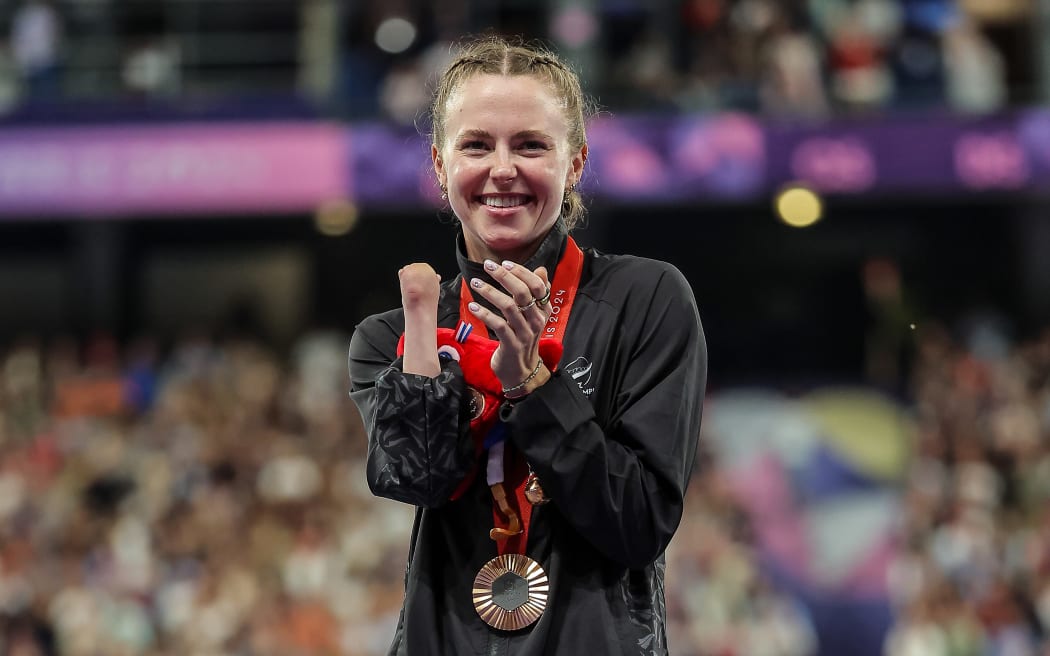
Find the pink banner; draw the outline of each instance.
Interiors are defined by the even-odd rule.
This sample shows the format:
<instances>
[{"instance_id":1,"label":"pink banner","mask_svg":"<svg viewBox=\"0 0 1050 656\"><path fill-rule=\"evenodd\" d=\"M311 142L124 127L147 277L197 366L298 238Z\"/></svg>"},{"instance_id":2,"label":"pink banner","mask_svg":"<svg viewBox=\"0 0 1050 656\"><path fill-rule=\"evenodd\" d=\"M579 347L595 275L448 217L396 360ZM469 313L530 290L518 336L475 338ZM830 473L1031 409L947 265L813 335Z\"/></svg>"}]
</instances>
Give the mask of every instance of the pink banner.
<instances>
[{"instance_id":1,"label":"pink banner","mask_svg":"<svg viewBox=\"0 0 1050 656\"><path fill-rule=\"evenodd\" d=\"M350 181L345 128L333 124L265 123L239 123L120 127L19 129L0 132L0 216L118 216L199 213L277 213L311 211L323 202L347 197Z\"/></svg>"}]
</instances>

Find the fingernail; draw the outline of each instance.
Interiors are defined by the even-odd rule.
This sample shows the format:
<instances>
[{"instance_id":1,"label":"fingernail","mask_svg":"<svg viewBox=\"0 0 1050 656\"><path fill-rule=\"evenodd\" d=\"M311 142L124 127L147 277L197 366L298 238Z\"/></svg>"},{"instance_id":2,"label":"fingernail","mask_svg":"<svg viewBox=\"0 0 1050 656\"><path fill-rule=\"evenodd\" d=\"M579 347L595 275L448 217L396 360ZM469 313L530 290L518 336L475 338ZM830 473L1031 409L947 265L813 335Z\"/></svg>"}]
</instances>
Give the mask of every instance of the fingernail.
<instances>
[{"instance_id":1,"label":"fingernail","mask_svg":"<svg viewBox=\"0 0 1050 656\"><path fill-rule=\"evenodd\" d=\"M476 312L480 310L480 305L475 302L472 302L468 303L468 309L472 312Z\"/></svg>"},{"instance_id":2,"label":"fingernail","mask_svg":"<svg viewBox=\"0 0 1050 656\"><path fill-rule=\"evenodd\" d=\"M481 288L482 284L483 284L481 280L477 278L473 278L470 282L471 286L475 288Z\"/></svg>"},{"instance_id":3,"label":"fingernail","mask_svg":"<svg viewBox=\"0 0 1050 656\"><path fill-rule=\"evenodd\" d=\"M498 265L494 261L486 259L484 263L484 268L488 271L495 271Z\"/></svg>"},{"instance_id":4,"label":"fingernail","mask_svg":"<svg viewBox=\"0 0 1050 656\"><path fill-rule=\"evenodd\" d=\"M515 264L508 260L506 260L502 262L503 267L508 270L512 270L514 268Z\"/></svg>"}]
</instances>

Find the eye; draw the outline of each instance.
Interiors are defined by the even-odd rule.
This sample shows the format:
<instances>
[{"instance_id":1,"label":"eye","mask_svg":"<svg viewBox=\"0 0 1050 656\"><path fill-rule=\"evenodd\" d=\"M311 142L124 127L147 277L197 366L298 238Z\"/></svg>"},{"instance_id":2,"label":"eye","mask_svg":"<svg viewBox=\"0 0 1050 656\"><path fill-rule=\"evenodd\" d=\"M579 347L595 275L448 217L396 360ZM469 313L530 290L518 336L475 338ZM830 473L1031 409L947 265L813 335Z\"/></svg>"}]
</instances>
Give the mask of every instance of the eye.
<instances>
[{"instance_id":1,"label":"eye","mask_svg":"<svg viewBox=\"0 0 1050 656\"><path fill-rule=\"evenodd\" d=\"M449 360L459 362L460 360L460 354L455 348L449 345L443 345L438 348L438 356L440 360L449 361Z\"/></svg>"},{"instance_id":2,"label":"eye","mask_svg":"<svg viewBox=\"0 0 1050 656\"><path fill-rule=\"evenodd\" d=\"M460 143L460 149L466 151L482 151L487 149L487 144L481 140L470 140Z\"/></svg>"},{"instance_id":3,"label":"eye","mask_svg":"<svg viewBox=\"0 0 1050 656\"><path fill-rule=\"evenodd\" d=\"M542 152L548 150L548 146L545 142L537 140L529 140L523 142L520 146L521 150L532 152Z\"/></svg>"}]
</instances>

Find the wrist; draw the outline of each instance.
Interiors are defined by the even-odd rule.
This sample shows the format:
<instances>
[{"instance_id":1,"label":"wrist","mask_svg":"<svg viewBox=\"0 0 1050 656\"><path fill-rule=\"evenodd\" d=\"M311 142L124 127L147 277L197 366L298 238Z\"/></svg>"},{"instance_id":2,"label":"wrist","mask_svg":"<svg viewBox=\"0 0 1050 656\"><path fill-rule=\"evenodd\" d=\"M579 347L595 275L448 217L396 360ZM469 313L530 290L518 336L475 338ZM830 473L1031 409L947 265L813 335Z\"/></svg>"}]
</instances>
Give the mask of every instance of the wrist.
<instances>
[{"instance_id":1,"label":"wrist","mask_svg":"<svg viewBox=\"0 0 1050 656\"><path fill-rule=\"evenodd\" d=\"M403 304L403 310L407 320L414 319L429 323L433 323L436 327L438 303L436 302L415 302Z\"/></svg>"},{"instance_id":2,"label":"wrist","mask_svg":"<svg viewBox=\"0 0 1050 656\"><path fill-rule=\"evenodd\" d=\"M531 394L534 391L545 384L551 377L552 373L544 364L534 379L528 383L525 389L526 390L525 395Z\"/></svg>"},{"instance_id":3,"label":"wrist","mask_svg":"<svg viewBox=\"0 0 1050 656\"><path fill-rule=\"evenodd\" d=\"M520 400L547 382L551 376L551 372L545 365L541 358L531 373L517 385L503 389L503 394L505 399L512 402Z\"/></svg>"}]
</instances>

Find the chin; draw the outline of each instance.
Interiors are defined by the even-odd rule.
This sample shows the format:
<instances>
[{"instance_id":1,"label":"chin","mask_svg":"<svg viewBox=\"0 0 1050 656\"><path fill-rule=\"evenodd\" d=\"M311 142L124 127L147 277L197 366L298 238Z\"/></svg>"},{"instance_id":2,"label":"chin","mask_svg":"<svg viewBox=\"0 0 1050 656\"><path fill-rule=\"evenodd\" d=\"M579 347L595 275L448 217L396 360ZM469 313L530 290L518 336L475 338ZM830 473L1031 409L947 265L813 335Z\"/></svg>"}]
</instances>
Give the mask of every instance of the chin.
<instances>
[{"instance_id":1,"label":"chin","mask_svg":"<svg viewBox=\"0 0 1050 656\"><path fill-rule=\"evenodd\" d=\"M504 223L490 222L483 234L483 238L486 243L491 244L513 242L520 242L528 238L528 231L515 225Z\"/></svg>"},{"instance_id":2,"label":"chin","mask_svg":"<svg viewBox=\"0 0 1050 656\"><path fill-rule=\"evenodd\" d=\"M524 247L528 244L528 240L519 237L495 236L487 236L484 240L485 245L493 252L500 253L511 251Z\"/></svg>"},{"instance_id":3,"label":"chin","mask_svg":"<svg viewBox=\"0 0 1050 656\"><path fill-rule=\"evenodd\" d=\"M534 215L515 217L511 219L501 219L486 216L478 217L472 222L477 236L487 249L497 254L505 254L510 260L518 256L520 250L527 249L537 243L554 224L553 220L545 227L540 226Z\"/></svg>"}]
</instances>

